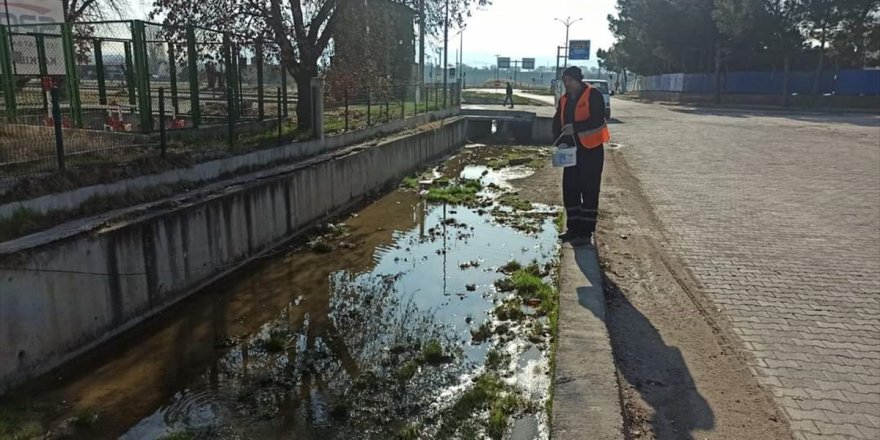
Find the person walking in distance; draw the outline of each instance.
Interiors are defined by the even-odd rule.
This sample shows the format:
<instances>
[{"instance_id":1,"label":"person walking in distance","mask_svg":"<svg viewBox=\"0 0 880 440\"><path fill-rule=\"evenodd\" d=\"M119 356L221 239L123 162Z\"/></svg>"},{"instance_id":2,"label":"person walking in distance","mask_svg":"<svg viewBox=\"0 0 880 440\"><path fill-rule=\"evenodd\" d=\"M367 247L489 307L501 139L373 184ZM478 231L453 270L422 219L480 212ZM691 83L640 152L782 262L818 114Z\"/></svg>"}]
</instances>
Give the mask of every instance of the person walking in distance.
<instances>
[{"instance_id":1,"label":"person walking in distance","mask_svg":"<svg viewBox=\"0 0 880 440\"><path fill-rule=\"evenodd\" d=\"M507 82L506 91L506 96L504 101L502 105L507 106L509 101L509 103L510 109L514 108L513 97L513 88L510 82Z\"/></svg>"},{"instance_id":2,"label":"person walking in distance","mask_svg":"<svg viewBox=\"0 0 880 440\"><path fill-rule=\"evenodd\" d=\"M565 69L562 77L565 93L560 97L553 123L554 138L558 139L557 144L566 143L570 145L574 143L577 147L576 165L565 168L563 172L563 198L567 219L567 230L560 238L575 245L591 244L596 228L601 180L604 162L604 143L609 142L610 136L605 120L605 105L602 92L583 81L583 75L580 68L572 66Z\"/></svg>"}]
</instances>

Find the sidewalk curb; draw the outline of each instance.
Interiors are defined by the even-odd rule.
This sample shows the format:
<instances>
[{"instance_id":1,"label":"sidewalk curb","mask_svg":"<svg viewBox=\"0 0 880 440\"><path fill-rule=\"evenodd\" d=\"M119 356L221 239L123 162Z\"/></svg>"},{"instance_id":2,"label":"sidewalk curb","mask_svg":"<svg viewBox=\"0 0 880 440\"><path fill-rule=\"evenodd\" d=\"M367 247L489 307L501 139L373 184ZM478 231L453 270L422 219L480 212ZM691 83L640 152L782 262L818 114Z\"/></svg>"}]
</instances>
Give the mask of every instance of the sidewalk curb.
<instances>
[{"instance_id":1,"label":"sidewalk curb","mask_svg":"<svg viewBox=\"0 0 880 440\"><path fill-rule=\"evenodd\" d=\"M558 343L554 384L551 438L562 440L615 440L624 438L619 389L609 334L605 323L606 311L602 277L596 249L592 246L573 248L565 243L562 248L560 271L560 293Z\"/></svg>"}]
</instances>

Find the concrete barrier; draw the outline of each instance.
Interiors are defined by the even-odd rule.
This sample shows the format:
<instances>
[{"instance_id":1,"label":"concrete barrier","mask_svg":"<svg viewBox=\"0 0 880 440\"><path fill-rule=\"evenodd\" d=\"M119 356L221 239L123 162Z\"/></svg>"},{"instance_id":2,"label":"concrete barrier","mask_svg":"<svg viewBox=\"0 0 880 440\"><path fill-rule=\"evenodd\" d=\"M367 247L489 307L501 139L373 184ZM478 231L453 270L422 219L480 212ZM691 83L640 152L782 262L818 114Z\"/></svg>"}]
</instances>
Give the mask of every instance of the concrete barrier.
<instances>
[{"instance_id":1,"label":"concrete barrier","mask_svg":"<svg viewBox=\"0 0 880 440\"><path fill-rule=\"evenodd\" d=\"M255 173L250 180L240 177L228 185L214 184L216 190L153 210L129 208L108 223L106 216L80 221L63 235L57 232L64 227L0 244L0 393L27 379L50 370L170 306L201 287L276 246L313 223L360 203L368 194L392 185L425 163L444 156L464 144L467 120L457 117L427 125L418 132L381 141L374 145L360 145L322 154L297 164L287 165L280 174Z\"/></svg>"},{"instance_id":2,"label":"concrete barrier","mask_svg":"<svg viewBox=\"0 0 880 440\"><path fill-rule=\"evenodd\" d=\"M795 108L837 109L844 110L862 110L880 112L880 99L876 96L833 96L791 95L789 99L789 106ZM689 93L658 91L636 91L636 96L651 100L676 102L688 104L711 104L715 103L714 93ZM734 105L780 107L784 106L784 100L782 95L734 94L722 94L721 105Z\"/></svg>"}]
</instances>

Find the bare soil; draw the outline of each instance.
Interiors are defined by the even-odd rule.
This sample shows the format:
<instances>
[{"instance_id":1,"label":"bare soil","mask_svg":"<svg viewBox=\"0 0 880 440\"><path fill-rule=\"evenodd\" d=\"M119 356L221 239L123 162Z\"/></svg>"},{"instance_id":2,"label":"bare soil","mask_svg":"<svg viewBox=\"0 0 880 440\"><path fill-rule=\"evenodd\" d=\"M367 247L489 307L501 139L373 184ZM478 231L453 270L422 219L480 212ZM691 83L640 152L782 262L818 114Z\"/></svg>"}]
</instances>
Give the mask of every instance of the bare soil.
<instances>
[{"instance_id":1,"label":"bare soil","mask_svg":"<svg viewBox=\"0 0 880 440\"><path fill-rule=\"evenodd\" d=\"M616 151L607 151L604 174L598 237L600 262L604 273L608 316L607 321L617 367L627 439L791 439L792 434L784 417L773 401L770 393L759 385L748 368L748 358L732 336L728 320L711 305L689 273L672 254L662 228L640 186L629 170L623 155ZM517 183L522 199L561 205L561 171L548 166Z\"/></svg>"}]
</instances>

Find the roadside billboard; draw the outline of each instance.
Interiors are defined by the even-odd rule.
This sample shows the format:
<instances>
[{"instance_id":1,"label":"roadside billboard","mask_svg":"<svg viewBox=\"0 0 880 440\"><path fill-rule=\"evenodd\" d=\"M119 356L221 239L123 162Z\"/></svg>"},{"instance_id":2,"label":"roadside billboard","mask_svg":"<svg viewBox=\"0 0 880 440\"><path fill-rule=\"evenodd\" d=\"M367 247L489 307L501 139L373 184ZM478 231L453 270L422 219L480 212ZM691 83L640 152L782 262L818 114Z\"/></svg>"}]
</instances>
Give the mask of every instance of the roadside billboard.
<instances>
[{"instance_id":1,"label":"roadside billboard","mask_svg":"<svg viewBox=\"0 0 880 440\"><path fill-rule=\"evenodd\" d=\"M500 69L509 69L510 67L510 63L511 59L508 57L498 57L497 62L497 67Z\"/></svg>"},{"instance_id":2,"label":"roadside billboard","mask_svg":"<svg viewBox=\"0 0 880 440\"><path fill-rule=\"evenodd\" d=\"M571 40L569 43L569 60L590 60L590 40Z\"/></svg>"},{"instance_id":3,"label":"roadside billboard","mask_svg":"<svg viewBox=\"0 0 880 440\"><path fill-rule=\"evenodd\" d=\"M25 25L10 27L12 52L14 71L15 75L41 75L38 45L38 38L43 39L43 46L45 50L46 74L51 75L65 75L64 54L60 26L48 24L55 23L64 23L64 15L62 0L4 0L0 5L0 23L12 25Z\"/></svg>"},{"instance_id":4,"label":"roadside billboard","mask_svg":"<svg viewBox=\"0 0 880 440\"><path fill-rule=\"evenodd\" d=\"M523 58L522 61L522 69L525 70L533 70L535 67L535 58Z\"/></svg>"},{"instance_id":5,"label":"roadside billboard","mask_svg":"<svg viewBox=\"0 0 880 440\"><path fill-rule=\"evenodd\" d=\"M21 25L48 23L60 23L64 22L64 15L63 4L61 0L5 0L0 6L0 23L5 24L12 25L23 24Z\"/></svg>"}]
</instances>

